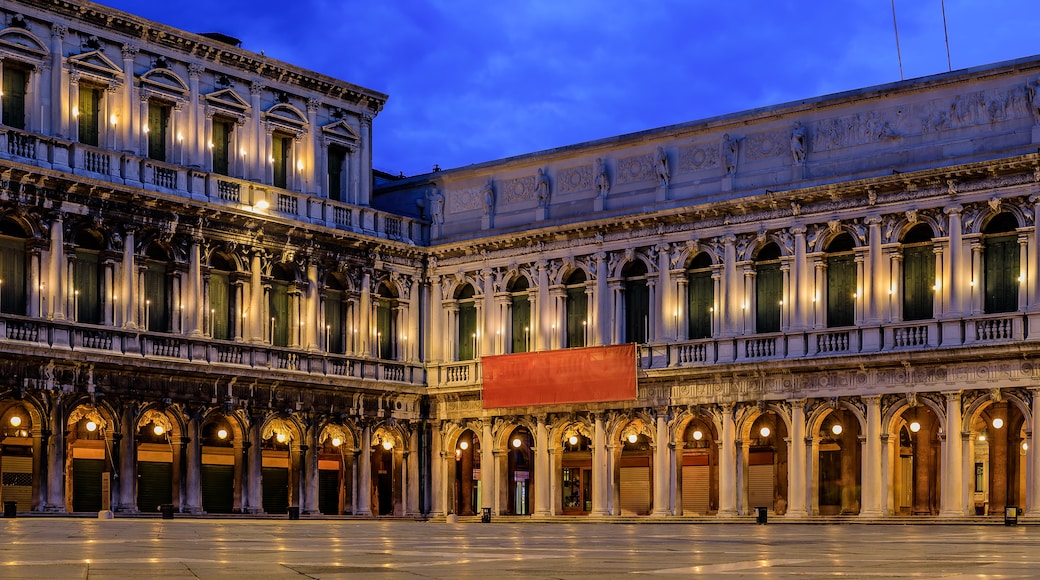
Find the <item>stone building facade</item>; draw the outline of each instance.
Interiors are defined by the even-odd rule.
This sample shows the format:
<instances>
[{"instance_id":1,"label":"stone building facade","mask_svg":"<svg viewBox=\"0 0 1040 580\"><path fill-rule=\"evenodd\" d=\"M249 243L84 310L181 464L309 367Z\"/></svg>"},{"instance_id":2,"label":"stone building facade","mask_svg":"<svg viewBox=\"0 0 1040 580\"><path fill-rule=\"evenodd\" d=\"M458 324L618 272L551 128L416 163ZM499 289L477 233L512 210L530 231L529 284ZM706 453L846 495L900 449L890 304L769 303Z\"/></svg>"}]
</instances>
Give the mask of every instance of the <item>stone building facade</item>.
<instances>
[{"instance_id":1,"label":"stone building facade","mask_svg":"<svg viewBox=\"0 0 1040 580\"><path fill-rule=\"evenodd\" d=\"M1031 517L1040 503L1040 456L1031 438L1040 419L1036 356L1040 339L1037 216L1040 206L1040 60L1027 59L791 103L408 178L380 178L371 167L372 125L388 96L251 53L229 37L187 33L87 2L13 0L0 7L0 369L0 500L37 512L154 511L163 503L187 513L304 513L411 516L479 513L556 516L738 517L761 507L788 518L988 515L1018 505ZM596 369L569 400L548 369L565 362ZM507 368L530 383L497 407L493 368ZM623 344L634 353L620 369L599 363ZM632 392L614 394L632 376Z\"/></svg>"}]
</instances>

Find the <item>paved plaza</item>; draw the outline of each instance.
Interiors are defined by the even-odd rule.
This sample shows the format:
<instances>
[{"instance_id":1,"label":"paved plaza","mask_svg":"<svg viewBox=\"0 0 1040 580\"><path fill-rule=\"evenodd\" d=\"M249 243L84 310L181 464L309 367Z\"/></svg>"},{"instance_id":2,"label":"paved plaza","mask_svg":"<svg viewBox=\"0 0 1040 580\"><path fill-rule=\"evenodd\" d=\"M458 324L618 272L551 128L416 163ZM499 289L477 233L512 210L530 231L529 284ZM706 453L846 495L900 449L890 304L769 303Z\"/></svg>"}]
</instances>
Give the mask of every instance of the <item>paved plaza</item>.
<instances>
[{"instance_id":1,"label":"paved plaza","mask_svg":"<svg viewBox=\"0 0 1040 580\"><path fill-rule=\"evenodd\" d=\"M249 578L253 580L289 578L556 578L644 576L859 578L1033 578L1040 567L1040 529L1034 526L962 525L891 525L749 524L467 523L453 524L409 521L149 519L94 520L69 518L24 518L0 520L0 578Z\"/></svg>"}]
</instances>

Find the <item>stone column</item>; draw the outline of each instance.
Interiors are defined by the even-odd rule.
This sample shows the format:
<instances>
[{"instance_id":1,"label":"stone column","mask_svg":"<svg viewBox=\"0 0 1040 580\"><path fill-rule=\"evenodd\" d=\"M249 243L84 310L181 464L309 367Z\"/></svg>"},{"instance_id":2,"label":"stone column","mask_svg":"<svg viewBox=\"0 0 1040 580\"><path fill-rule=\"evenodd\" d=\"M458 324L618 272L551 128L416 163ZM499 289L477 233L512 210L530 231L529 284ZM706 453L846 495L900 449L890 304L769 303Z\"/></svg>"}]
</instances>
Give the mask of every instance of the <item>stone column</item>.
<instances>
[{"instance_id":1,"label":"stone column","mask_svg":"<svg viewBox=\"0 0 1040 580\"><path fill-rule=\"evenodd\" d=\"M481 507L496 510L496 483L495 479L496 471L494 440L491 428L491 420L483 421L480 439L481 461L481 469L480 478L482 486Z\"/></svg>"},{"instance_id":2,"label":"stone column","mask_svg":"<svg viewBox=\"0 0 1040 580\"><path fill-rule=\"evenodd\" d=\"M448 488L446 477L448 470L446 465L447 461L442 445L442 432L436 421L431 427L430 455L431 459L430 466L430 503L429 516L434 517L445 516L445 507L447 503L447 492Z\"/></svg>"},{"instance_id":3,"label":"stone column","mask_svg":"<svg viewBox=\"0 0 1040 580\"><path fill-rule=\"evenodd\" d=\"M793 245L792 276L793 284L792 293L786 298L790 303L791 331L802 331L809 327L810 322L807 318L807 306L811 305L812 294L809 276L811 272L806 256L806 242L805 238L806 230L805 226L796 226L789 229L794 238Z\"/></svg>"},{"instance_id":4,"label":"stone column","mask_svg":"<svg viewBox=\"0 0 1040 580\"><path fill-rule=\"evenodd\" d=\"M799 519L807 516L806 501L807 496L806 475L805 416L805 399L790 400L791 418L791 428L788 441L789 458L788 475L788 510L785 517L791 519Z\"/></svg>"},{"instance_id":5,"label":"stone column","mask_svg":"<svg viewBox=\"0 0 1040 580\"><path fill-rule=\"evenodd\" d=\"M320 430L313 424L306 427L304 435L304 439L301 449L303 453L303 474L304 479L303 504L301 508L303 513L312 514L320 513L318 498L319 492L319 469L318 465L319 445L318 438Z\"/></svg>"},{"instance_id":6,"label":"stone column","mask_svg":"<svg viewBox=\"0 0 1040 580\"><path fill-rule=\"evenodd\" d=\"M656 246L657 254L657 264L658 270L654 288L656 292L656 301L651 299L650 308L651 313L656 312L656 331L653 336L654 342L661 342L667 340L676 340L675 328L679 310L674 286L669 283L670 248L668 244L663 243Z\"/></svg>"},{"instance_id":7,"label":"stone column","mask_svg":"<svg viewBox=\"0 0 1040 580\"><path fill-rule=\"evenodd\" d=\"M265 87L261 80L253 80L250 85L250 98L251 114L249 118L251 124L249 137L252 145L249 157L243 168L243 179L250 179L266 183L264 168L267 164L264 136L261 124L261 97Z\"/></svg>"},{"instance_id":8,"label":"stone column","mask_svg":"<svg viewBox=\"0 0 1040 580\"><path fill-rule=\"evenodd\" d=\"M494 346L496 331L499 327L500 322L495 315L496 311L494 303L494 279L493 272L490 268L486 268L481 271L483 283L482 303L478 303L477 330L480 347L478 358L495 353Z\"/></svg>"},{"instance_id":9,"label":"stone column","mask_svg":"<svg viewBox=\"0 0 1040 580\"><path fill-rule=\"evenodd\" d=\"M667 421L667 409L660 409L657 414L656 421L656 444L654 462L654 476L653 517L664 517L672 514L669 492L673 478L672 463L669 459L671 442Z\"/></svg>"},{"instance_id":10,"label":"stone column","mask_svg":"<svg viewBox=\"0 0 1040 580\"><path fill-rule=\"evenodd\" d=\"M944 208L944 212L948 217L949 245L950 250L948 262L949 266L942 280L942 284L949 301L949 309L947 313L951 316L957 316L966 311L961 295L962 278L968 279L972 284L977 285L979 281L969 279L961 274L964 262L964 250L962 236L961 206L957 205Z\"/></svg>"},{"instance_id":11,"label":"stone column","mask_svg":"<svg viewBox=\"0 0 1040 580\"><path fill-rule=\"evenodd\" d=\"M111 483L119 488L119 501L113 504L115 511L125 513L138 513L136 490L137 486L136 459L136 432L135 418L137 414L137 410L133 404L123 404L120 417L121 423L119 427L122 437L118 444L119 448L119 479Z\"/></svg>"},{"instance_id":12,"label":"stone column","mask_svg":"<svg viewBox=\"0 0 1040 580\"><path fill-rule=\"evenodd\" d=\"M432 363L437 363L444 360L444 319L445 315L442 300L441 277L432 275L429 280L429 339L426 343L427 360Z\"/></svg>"},{"instance_id":13,"label":"stone column","mask_svg":"<svg viewBox=\"0 0 1040 580\"><path fill-rule=\"evenodd\" d=\"M547 350L552 348L552 329L555 322L553 318L555 305L554 301L550 300L549 289L548 267L544 260L538 259L535 264L537 283L537 311L532 307L532 322L537 321L535 328L532 328L532 335L535 340L533 351Z\"/></svg>"},{"instance_id":14,"label":"stone column","mask_svg":"<svg viewBox=\"0 0 1040 580\"><path fill-rule=\"evenodd\" d=\"M52 24L50 50L51 94L57 98L52 98L51 117L51 129L55 137L63 138L69 136L69 130L68 87L65 82L64 73L66 69L63 65L63 41L68 28L63 24Z\"/></svg>"},{"instance_id":15,"label":"stone column","mask_svg":"<svg viewBox=\"0 0 1040 580\"><path fill-rule=\"evenodd\" d=\"M373 356L376 352L378 345L372 345L375 326L371 319L372 316L373 304L371 293L371 271L365 270L362 275L360 299L359 324L360 328L358 334L360 338L359 353L363 356Z\"/></svg>"},{"instance_id":16,"label":"stone column","mask_svg":"<svg viewBox=\"0 0 1040 580\"><path fill-rule=\"evenodd\" d=\"M1027 476L1026 509L1028 517L1035 519L1040 519L1040 445L1038 441L1040 437L1040 387L1033 387L1029 389L1032 402L1031 432L1028 441L1029 445L1027 456L1028 465Z\"/></svg>"},{"instance_id":17,"label":"stone column","mask_svg":"<svg viewBox=\"0 0 1040 580\"><path fill-rule=\"evenodd\" d=\"M254 514L263 513L262 472L262 449L261 430L262 416L255 415L250 418L250 424L248 428L249 447L247 452L249 457L247 477L247 512Z\"/></svg>"},{"instance_id":18,"label":"stone column","mask_svg":"<svg viewBox=\"0 0 1040 580\"><path fill-rule=\"evenodd\" d=\"M964 449L961 428L962 415L961 410L961 392L945 393L946 401L946 411L945 452L942 459L943 470L942 474L940 507L940 517L963 517L966 513L967 500L965 496L963 455Z\"/></svg>"},{"instance_id":19,"label":"stone column","mask_svg":"<svg viewBox=\"0 0 1040 580\"><path fill-rule=\"evenodd\" d=\"M591 343L586 346L611 344L611 327L617 327L618 320L610 321L607 317L611 315L610 298L607 281L609 274L607 256L605 252L600 251L595 254L596 279L595 294L595 311L590 322L595 331L590 333Z\"/></svg>"},{"instance_id":20,"label":"stone column","mask_svg":"<svg viewBox=\"0 0 1040 580\"><path fill-rule=\"evenodd\" d=\"M737 459L736 454L736 433L734 417L734 404L725 404L721 406L722 430L722 438L719 450L719 500L718 517L732 517L737 515L736 504L737 491L736 486Z\"/></svg>"},{"instance_id":21,"label":"stone column","mask_svg":"<svg viewBox=\"0 0 1040 580\"><path fill-rule=\"evenodd\" d=\"M862 459L861 509L860 516L865 517L879 517L883 515L882 502L883 498L881 492L882 488L881 469L882 465L881 450L881 396L862 397L867 409L866 420L866 431L865 452Z\"/></svg>"},{"instance_id":22,"label":"stone column","mask_svg":"<svg viewBox=\"0 0 1040 580\"><path fill-rule=\"evenodd\" d=\"M372 515L371 504L372 489L371 476L371 427L366 424L363 429L362 433L361 450L358 466L357 489L357 500L354 514L368 516Z\"/></svg>"},{"instance_id":23,"label":"stone column","mask_svg":"<svg viewBox=\"0 0 1040 580\"><path fill-rule=\"evenodd\" d=\"M551 499L550 484L554 475L551 469L550 456L550 443L548 437L548 430L543 416L538 416L536 420L534 458L534 515L542 517L549 516L551 508Z\"/></svg>"},{"instance_id":24,"label":"stone column","mask_svg":"<svg viewBox=\"0 0 1040 580\"><path fill-rule=\"evenodd\" d=\"M882 237L880 225L882 221L877 217L869 217L864 220L868 226L868 277L863 280L864 291L870 292L867 298L867 308L866 319L872 324L881 324L881 311L882 297L887 295L883 286L884 280L882 275L883 267L883 253L881 247Z\"/></svg>"},{"instance_id":25,"label":"stone column","mask_svg":"<svg viewBox=\"0 0 1040 580\"><path fill-rule=\"evenodd\" d=\"M58 211L51 221L48 273L47 277L48 281L44 295L44 312L46 316L54 320L65 320L65 313L67 309L67 294L65 290L65 278L62 271L65 263L64 244L64 227L62 214Z\"/></svg>"},{"instance_id":26,"label":"stone column","mask_svg":"<svg viewBox=\"0 0 1040 580\"><path fill-rule=\"evenodd\" d=\"M592 515L601 516L609 515L608 506L608 499L609 489L608 479L610 475L607 468L607 457L608 453L603 415L596 414L594 418L594 425L592 459L593 494L592 501Z\"/></svg>"},{"instance_id":27,"label":"stone column","mask_svg":"<svg viewBox=\"0 0 1040 580\"><path fill-rule=\"evenodd\" d=\"M372 125L373 115L367 112L364 112L359 115L361 134L361 160L362 167L360 179L360 186L359 205L364 206L370 205L372 183L370 178L372 163Z\"/></svg>"},{"instance_id":28,"label":"stone column","mask_svg":"<svg viewBox=\"0 0 1040 580\"><path fill-rule=\"evenodd\" d=\"M201 482L201 474L202 456L200 440L201 431L197 412L193 412L188 418L185 435L186 450L185 504L182 508L182 512L193 514L203 513Z\"/></svg>"},{"instance_id":29,"label":"stone column","mask_svg":"<svg viewBox=\"0 0 1040 580\"><path fill-rule=\"evenodd\" d=\"M732 234L723 237L723 273L722 292L717 294L721 312L720 320L721 336L735 336L742 333L744 297L743 292L743 282L738 276L736 260L735 238Z\"/></svg>"}]
</instances>

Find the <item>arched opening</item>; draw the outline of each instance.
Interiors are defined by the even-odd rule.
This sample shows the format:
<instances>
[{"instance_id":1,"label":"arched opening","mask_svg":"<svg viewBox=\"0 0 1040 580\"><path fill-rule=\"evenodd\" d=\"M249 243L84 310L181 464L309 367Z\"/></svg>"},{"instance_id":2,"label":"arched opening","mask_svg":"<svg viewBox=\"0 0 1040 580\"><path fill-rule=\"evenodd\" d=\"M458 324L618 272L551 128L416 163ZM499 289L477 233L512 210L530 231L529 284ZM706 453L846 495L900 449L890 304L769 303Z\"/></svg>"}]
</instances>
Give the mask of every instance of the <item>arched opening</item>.
<instances>
[{"instance_id":1,"label":"arched opening","mask_svg":"<svg viewBox=\"0 0 1040 580\"><path fill-rule=\"evenodd\" d=\"M324 288L323 302L325 319L324 342L326 352L337 354L346 354L346 289L339 277L330 275L326 280Z\"/></svg>"},{"instance_id":2,"label":"arched opening","mask_svg":"<svg viewBox=\"0 0 1040 580\"><path fill-rule=\"evenodd\" d=\"M829 242L825 251L826 255L826 275L827 303L826 319L828 328L846 327L855 325L855 305L858 298L857 275L857 270L854 253L855 243L851 235L847 233L842 233Z\"/></svg>"},{"instance_id":3,"label":"arched opening","mask_svg":"<svg viewBox=\"0 0 1040 580\"><path fill-rule=\"evenodd\" d=\"M262 441L262 460L261 469L262 491L262 507L264 512L272 514L283 514L288 512L291 480L290 474L292 463L291 453L292 447L292 441L291 434L283 427L271 429L270 435Z\"/></svg>"},{"instance_id":4,"label":"arched opening","mask_svg":"<svg viewBox=\"0 0 1040 580\"><path fill-rule=\"evenodd\" d=\"M712 279L712 265L710 256L704 252L700 252L689 263L687 271L687 293L688 338L693 339L699 339L710 338L713 334L712 322L715 302L714 289L714 283Z\"/></svg>"},{"instance_id":5,"label":"arched opening","mask_svg":"<svg viewBox=\"0 0 1040 580\"><path fill-rule=\"evenodd\" d=\"M290 266L285 264L276 264L272 268L269 297L269 310L270 318L268 332L268 339L273 346L290 347L292 338L290 330L293 319L292 301L290 297L290 289L295 279L294 273Z\"/></svg>"},{"instance_id":6,"label":"arched opening","mask_svg":"<svg viewBox=\"0 0 1040 580\"><path fill-rule=\"evenodd\" d=\"M210 259L210 267L208 279L209 312L206 318L207 326L206 330L214 339L227 340L239 337L237 312L239 296L232 285L233 275L235 269L231 261L219 254L214 254Z\"/></svg>"},{"instance_id":7,"label":"arched opening","mask_svg":"<svg viewBox=\"0 0 1040 580\"><path fill-rule=\"evenodd\" d=\"M0 312L8 314L25 315L30 312L27 308L29 292L28 285L30 278L27 272L26 249L26 241L29 235L20 224L9 218L0 220Z\"/></svg>"},{"instance_id":8,"label":"arched opening","mask_svg":"<svg viewBox=\"0 0 1040 580\"><path fill-rule=\"evenodd\" d=\"M781 254L779 246L775 243L769 243L760 250L755 259L755 332L760 333L780 332L781 328L781 305L783 298L783 283L780 260Z\"/></svg>"},{"instance_id":9,"label":"arched opening","mask_svg":"<svg viewBox=\"0 0 1040 580\"><path fill-rule=\"evenodd\" d=\"M105 475L111 472L110 456L107 451L110 444L107 440L109 430L95 409L88 407L82 407L72 412L67 428L66 497L66 510L74 512L100 512L107 503L103 497Z\"/></svg>"},{"instance_id":10,"label":"arched opening","mask_svg":"<svg viewBox=\"0 0 1040 580\"><path fill-rule=\"evenodd\" d=\"M351 490L353 489L354 481L353 473L354 467L352 444L345 430L338 426L328 426L322 436L318 451L318 488L318 508L320 513L330 515L352 513L354 508Z\"/></svg>"},{"instance_id":11,"label":"arched opening","mask_svg":"<svg viewBox=\"0 0 1040 580\"><path fill-rule=\"evenodd\" d=\"M712 422L706 418L696 417L688 423L682 434L681 465L681 502L684 515L709 515L717 512L719 495L718 480L718 436Z\"/></svg>"},{"instance_id":12,"label":"arched opening","mask_svg":"<svg viewBox=\"0 0 1040 580\"><path fill-rule=\"evenodd\" d=\"M104 266L101 257L103 246L96 232L82 230L76 235L73 266L73 279L71 289L72 299L70 317L74 323L100 324L103 318Z\"/></svg>"},{"instance_id":13,"label":"arched opening","mask_svg":"<svg viewBox=\"0 0 1040 580\"><path fill-rule=\"evenodd\" d=\"M625 342L643 344L648 342L649 334L650 310L650 297L646 265L643 261L637 259L626 264L622 271L625 315L624 320L624 332Z\"/></svg>"},{"instance_id":14,"label":"arched opening","mask_svg":"<svg viewBox=\"0 0 1040 580\"><path fill-rule=\"evenodd\" d=\"M527 278L519 275L510 285L508 290L510 294L510 318L511 346L510 353L523 353L532 351L531 338L531 306L529 286Z\"/></svg>"},{"instance_id":15,"label":"arched opening","mask_svg":"<svg viewBox=\"0 0 1040 580\"><path fill-rule=\"evenodd\" d=\"M456 343L458 347L458 360L476 360L478 339L477 332L477 318L475 298L475 291L472 285L466 284L456 291L455 298L457 305L457 328Z\"/></svg>"},{"instance_id":16,"label":"arched opening","mask_svg":"<svg viewBox=\"0 0 1040 580\"><path fill-rule=\"evenodd\" d=\"M620 513L624 516L641 515L649 515L653 507L651 491L652 471L652 450L649 439L642 433L636 431L637 426L630 425L633 429L622 432L619 461L618 488Z\"/></svg>"},{"instance_id":17,"label":"arched opening","mask_svg":"<svg viewBox=\"0 0 1040 580\"><path fill-rule=\"evenodd\" d=\"M170 420L157 412L145 417L139 425L135 435L137 440L137 504L139 512L159 512L162 504L174 504L174 481L179 479L179 470L174 469L175 459L173 435L170 431Z\"/></svg>"},{"instance_id":18,"label":"arched opening","mask_svg":"<svg viewBox=\"0 0 1040 580\"><path fill-rule=\"evenodd\" d=\"M241 497L236 497L236 491L242 478L241 445L235 435L235 431L225 416L218 415L206 421L201 430L201 486L203 510L207 513L234 513L241 504Z\"/></svg>"},{"instance_id":19,"label":"arched opening","mask_svg":"<svg viewBox=\"0 0 1040 580\"><path fill-rule=\"evenodd\" d=\"M31 415L24 406L16 404L7 408L0 416L0 481L0 501L16 503L18 511L24 512L32 510L34 478L33 432L34 428Z\"/></svg>"},{"instance_id":20,"label":"arched opening","mask_svg":"<svg viewBox=\"0 0 1040 580\"><path fill-rule=\"evenodd\" d=\"M590 513L592 508L592 441L582 433L572 431L565 434L562 444L562 514L567 515L586 515Z\"/></svg>"},{"instance_id":21,"label":"arched opening","mask_svg":"<svg viewBox=\"0 0 1040 580\"><path fill-rule=\"evenodd\" d=\"M395 460L397 453L395 449L396 441L388 434L384 433L372 447L372 492L374 496L372 504L376 510L376 515L394 515L400 489L400 466Z\"/></svg>"},{"instance_id":22,"label":"arched opening","mask_svg":"<svg viewBox=\"0 0 1040 580\"><path fill-rule=\"evenodd\" d=\"M896 445L896 453L889 453L894 460L890 463L892 476L891 480L892 498L891 512L898 515L937 515L940 507L940 476L941 443L939 437L941 427L938 416L928 407L921 404L905 408L894 423L895 436L888 439Z\"/></svg>"},{"instance_id":23,"label":"arched opening","mask_svg":"<svg viewBox=\"0 0 1040 580\"><path fill-rule=\"evenodd\" d=\"M908 321L933 319L935 283L935 268L936 258L932 240L933 232L928 224L917 224L902 239L902 319Z\"/></svg>"},{"instance_id":24,"label":"arched opening","mask_svg":"<svg viewBox=\"0 0 1040 580\"><path fill-rule=\"evenodd\" d=\"M144 314L145 330L155 332L170 332L172 319L171 313L172 307L171 303L172 295L170 291L171 279L170 255L166 250L157 244L152 243L149 247L146 255L144 277Z\"/></svg>"},{"instance_id":25,"label":"arched opening","mask_svg":"<svg viewBox=\"0 0 1040 580\"><path fill-rule=\"evenodd\" d=\"M564 282L565 287L566 331L566 347L570 348L586 346L588 337L588 296L586 292L586 276L583 270L577 269L570 273Z\"/></svg>"},{"instance_id":26,"label":"arched opening","mask_svg":"<svg viewBox=\"0 0 1040 580\"><path fill-rule=\"evenodd\" d=\"M1002 513L1005 506L1025 506L1026 449L1022 445L1026 441L1023 432L1025 418L1017 405L1006 401L998 401L987 405L977 413L971 424L972 457L974 465L973 499L976 514L983 515Z\"/></svg>"},{"instance_id":27,"label":"arched opening","mask_svg":"<svg viewBox=\"0 0 1040 580\"><path fill-rule=\"evenodd\" d=\"M466 430L458 438L455 448L455 484L454 488L455 506L455 513L461 516L473 515L477 513L480 502L480 471L481 467L480 450L480 441L476 433L471 430Z\"/></svg>"},{"instance_id":28,"label":"arched opening","mask_svg":"<svg viewBox=\"0 0 1040 580\"><path fill-rule=\"evenodd\" d=\"M861 505L861 450L859 422L853 414L843 409L837 409L829 412L821 422L816 434L817 456L817 479L818 493L816 498L818 507L817 513L821 515L859 514Z\"/></svg>"},{"instance_id":29,"label":"arched opening","mask_svg":"<svg viewBox=\"0 0 1040 580\"><path fill-rule=\"evenodd\" d=\"M397 340L400 308L398 296L395 290L384 282L379 288L376 299L376 322L375 337L377 348L377 357L381 359L396 360L398 356L398 344Z\"/></svg>"},{"instance_id":30,"label":"arched opening","mask_svg":"<svg viewBox=\"0 0 1040 580\"><path fill-rule=\"evenodd\" d=\"M1019 290L1021 274L1020 251L1017 232L1018 222L1010 212L1003 212L991 218L983 229L984 261L983 281L984 297L984 313L1000 313L1017 311L1019 307Z\"/></svg>"},{"instance_id":31,"label":"arched opening","mask_svg":"<svg viewBox=\"0 0 1040 580\"><path fill-rule=\"evenodd\" d=\"M531 484L534 476L533 453L532 455L533 439L531 433L526 427L516 427L508 439L507 462L507 476L509 485L505 489L507 496L507 513L518 515L530 515Z\"/></svg>"},{"instance_id":32,"label":"arched opening","mask_svg":"<svg viewBox=\"0 0 1040 580\"><path fill-rule=\"evenodd\" d=\"M786 423L773 411L765 411L754 420L747 436L746 453L747 476L746 480L747 504L749 508L766 507L778 516L786 513L788 502L788 465L787 430Z\"/></svg>"}]
</instances>

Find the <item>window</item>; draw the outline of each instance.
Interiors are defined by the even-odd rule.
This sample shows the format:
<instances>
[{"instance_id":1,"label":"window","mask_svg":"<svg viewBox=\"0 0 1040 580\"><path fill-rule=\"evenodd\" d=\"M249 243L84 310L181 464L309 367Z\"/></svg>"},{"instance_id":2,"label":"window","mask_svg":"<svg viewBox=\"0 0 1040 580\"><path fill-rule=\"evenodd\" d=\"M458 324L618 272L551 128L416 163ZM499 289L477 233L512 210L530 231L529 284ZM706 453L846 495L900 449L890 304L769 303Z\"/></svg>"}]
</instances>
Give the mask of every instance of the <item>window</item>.
<instances>
[{"instance_id":1,"label":"window","mask_svg":"<svg viewBox=\"0 0 1040 580\"><path fill-rule=\"evenodd\" d=\"M932 243L932 231L929 225L919 224L910 230L903 238L903 265L902 296L903 320L911 321L929 319L933 318L935 274L935 255Z\"/></svg>"},{"instance_id":2,"label":"window","mask_svg":"<svg viewBox=\"0 0 1040 580\"><path fill-rule=\"evenodd\" d=\"M284 347L289 345L290 311L289 286L294 277L291 271L281 263L273 267L269 299L269 308L270 318L268 330L269 338L272 345Z\"/></svg>"},{"instance_id":3,"label":"window","mask_svg":"<svg viewBox=\"0 0 1040 580\"><path fill-rule=\"evenodd\" d=\"M324 301L325 315L325 344L327 352L338 354L345 354L344 327L344 308L345 292L336 277L330 277L326 284Z\"/></svg>"},{"instance_id":4,"label":"window","mask_svg":"<svg viewBox=\"0 0 1040 580\"><path fill-rule=\"evenodd\" d=\"M397 316L399 308L397 293L385 283L380 286L377 296L376 313L376 326L377 356L382 359L397 359Z\"/></svg>"},{"instance_id":5,"label":"window","mask_svg":"<svg viewBox=\"0 0 1040 580\"><path fill-rule=\"evenodd\" d=\"M642 344L648 342L649 332L649 314L650 310L649 297L649 290L647 282L647 269L645 263L640 260L636 260L626 265L622 272L623 282L625 317L625 342Z\"/></svg>"},{"instance_id":6,"label":"window","mask_svg":"<svg viewBox=\"0 0 1040 580\"><path fill-rule=\"evenodd\" d=\"M212 123L211 147L212 161L212 171L225 176L229 175L229 150L231 130L231 123L218 119L214 119Z\"/></svg>"},{"instance_id":7,"label":"window","mask_svg":"<svg viewBox=\"0 0 1040 580\"><path fill-rule=\"evenodd\" d=\"M99 119L101 91L80 83L77 114L78 120L78 139L80 143L93 146L99 146Z\"/></svg>"},{"instance_id":8,"label":"window","mask_svg":"<svg viewBox=\"0 0 1040 580\"><path fill-rule=\"evenodd\" d=\"M476 330L476 307L474 297L474 289L472 285L466 284L455 294L458 306L458 323L457 328L458 360L474 360L476 356L477 335Z\"/></svg>"},{"instance_id":9,"label":"window","mask_svg":"<svg viewBox=\"0 0 1040 580\"><path fill-rule=\"evenodd\" d=\"M170 107L153 101L148 104L148 122L147 126L148 134L148 157L154 160L166 162L167 137L167 131Z\"/></svg>"},{"instance_id":10,"label":"window","mask_svg":"<svg viewBox=\"0 0 1040 580\"><path fill-rule=\"evenodd\" d=\"M827 328L851 326L855 324L855 306L857 298L857 269L853 251L855 246L854 241L849 234L845 233L838 236L828 244L826 251L827 317Z\"/></svg>"},{"instance_id":11,"label":"window","mask_svg":"<svg viewBox=\"0 0 1040 580\"><path fill-rule=\"evenodd\" d=\"M27 235L22 227L10 219L4 219L0 224L0 312L8 314L27 315L27 289L26 285L29 278L26 272L26 241Z\"/></svg>"},{"instance_id":12,"label":"window","mask_svg":"<svg viewBox=\"0 0 1040 580\"><path fill-rule=\"evenodd\" d=\"M586 277L584 272L579 269L571 273L565 281L566 303L566 347L584 347L587 342L588 297L586 293Z\"/></svg>"},{"instance_id":13,"label":"window","mask_svg":"<svg viewBox=\"0 0 1040 580\"><path fill-rule=\"evenodd\" d=\"M75 253L73 286L71 290L73 295L72 315L73 321L91 324L100 324L102 320L103 265L100 259L101 244L98 238L92 232L81 232L76 239L77 246Z\"/></svg>"},{"instance_id":14,"label":"window","mask_svg":"<svg viewBox=\"0 0 1040 580\"><path fill-rule=\"evenodd\" d=\"M1019 224L1012 214L1005 212L994 216L983 229L984 257L984 312L988 314L1018 311L1018 298L1020 267L1020 250L1016 230Z\"/></svg>"},{"instance_id":15,"label":"window","mask_svg":"<svg viewBox=\"0 0 1040 580\"><path fill-rule=\"evenodd\" d=\"M171 328L171 322L169 298L169 266L170 258L166 251L158 246L152 245L146 255L144 277L145 294L142 298L145 302L145 329L154 332L169 332Z\"/></svg>"},{"instance_id":16,"label":"window","mask_svg":"<svg viewBox=\"0 0 1040 580\"><path fill-rule=\"evenodd\" d=\"M231 284L231 273L233 269L229 261L222 256L214 254L210 261L209 284L209 332L214 339L228 340L233 338L235 323L234 295Z\"/></svg>"},{"instance_id":17,"label":"window","mask_svg":"<svg viewBox=\"0 0 1040 580\"><path fill-rule=\"evenodd\" d=\"M531 308L529 294L529 285L526 277L520 276L510 286L511 344L510 352L515 353L529 352L531 348Z\"/></svg>"},{"instance_id":18,"label":"window","mask_svg":"<svg viewBox=\"0 0 1040 580\"><path fill-rule=\"evenodd\" d=\"M344 183L345 169L347 157L347 152L346 148L336 145L329 145L328 150L328 198L335 201L345 201L346 184Z\"/></svg>"},{"instance_id":19,"label":"window","mask_svg":"<svg viewBox=\"0 0 1040 580\"><path fill-rule=\"evenodd\" d=\"M288 168L288 159L291 152L292 139L275 133L272 137L273 182L273 186L283 188L287 188Z\"/></svg>"},{"instance_id":20,"label":"window","mask_svg":"<svg viewBox=\"0 0 1040 580\"><path fill-rule=\"evenodd\" d=\"M688 335L690 339L697 339L708 338L712 336L712 318L714 303L714 284L712 278L710 255L701 252L690 263L687 275L687 284L688 296L687 305L688 327Z\"/></svg>"},{"instance_id":21,"label":"window","mask_svg":"<svg viewBox=\"0 0 1040 580\"><path fill-rule=\"evenodd\" d=\"M780 258L781 254L779 246L773 242L765 246L759 251L755 261L755 296L756 300L755 325L755 332L762 333L779 332L781 328L780 310L783 297L782 274L780 267Z\"/></svg>"},{"instance_id":22,"label":"window","mask_svg":"<svg viewBox=\"0 0 1040 580\"><path fill-rule=\"evenodd\" d=\"M24 130L26 123L26 91L28 75L24 69L4 63L2 89L2 116L3 124L12 128Z\"/></svg>"}]
</instances>

